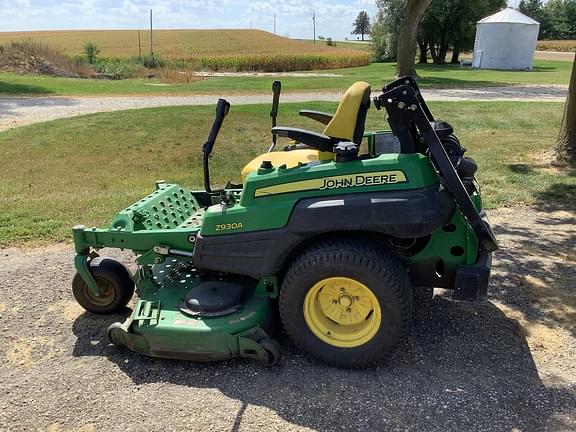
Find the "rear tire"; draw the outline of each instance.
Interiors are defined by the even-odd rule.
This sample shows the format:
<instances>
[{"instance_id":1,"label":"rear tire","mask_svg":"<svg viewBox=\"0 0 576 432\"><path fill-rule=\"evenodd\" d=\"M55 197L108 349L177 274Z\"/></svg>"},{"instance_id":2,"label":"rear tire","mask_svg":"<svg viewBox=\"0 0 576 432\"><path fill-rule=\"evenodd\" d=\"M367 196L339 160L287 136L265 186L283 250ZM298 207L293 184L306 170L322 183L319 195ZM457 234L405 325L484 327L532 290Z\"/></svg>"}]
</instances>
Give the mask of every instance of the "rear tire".
<instances>
[{"instance_id":1,"label":"rear tire","mask_svg":"<svg viewBox=\"0 0 576 432\"><path fill-rule=\"evenodd\" d=\"M289 268L285 276L280 293L280 315L285 330L296 345L313 357L331 365L348 368L360 368L374 365L394 352L409 330L412 317L412 290L407 273L400 259L383 250L378 244L367 241L351 240L328 240L315 245L296 259Z\"/></svg>"},{"instance_id":2,"label":"rear tire","mask_svg":"<svg viewBox=\"0 0 576 432\"><path fill-rule=\"evenodd\" d=\"M98 297L92 294L92 293L78 272L75 276L72 283L72 288L73 294L76 300L83 308L92 313L105 315L114 313L119 311L125 307L132 297L134 293L134 283L128 271L122 264L115 260L107 257L97 257L90 261L90 270L97 284L104 290L104 294Z\"/></svg>"}]
</instances>

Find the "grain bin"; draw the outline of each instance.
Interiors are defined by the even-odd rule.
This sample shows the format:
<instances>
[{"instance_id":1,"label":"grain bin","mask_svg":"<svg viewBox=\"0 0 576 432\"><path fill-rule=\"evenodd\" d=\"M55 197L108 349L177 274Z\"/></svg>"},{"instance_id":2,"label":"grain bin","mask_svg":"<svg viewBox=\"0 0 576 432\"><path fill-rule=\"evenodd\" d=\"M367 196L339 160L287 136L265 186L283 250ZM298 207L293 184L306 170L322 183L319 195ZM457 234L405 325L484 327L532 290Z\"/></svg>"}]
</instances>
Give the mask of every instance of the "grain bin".
<instances>
[{"instance_id":1,"label":"grain bin","mask_svg":"<svg viewBox=\"0 0 576 432\"><path fill-rule=\"evenodd\" d=\"M481 20L477 24L477 29L472 67L483 69L526 70L532 69L534 55L536 48L540 23L512 8L508 8Z\"/></svg>"}]
</instances>

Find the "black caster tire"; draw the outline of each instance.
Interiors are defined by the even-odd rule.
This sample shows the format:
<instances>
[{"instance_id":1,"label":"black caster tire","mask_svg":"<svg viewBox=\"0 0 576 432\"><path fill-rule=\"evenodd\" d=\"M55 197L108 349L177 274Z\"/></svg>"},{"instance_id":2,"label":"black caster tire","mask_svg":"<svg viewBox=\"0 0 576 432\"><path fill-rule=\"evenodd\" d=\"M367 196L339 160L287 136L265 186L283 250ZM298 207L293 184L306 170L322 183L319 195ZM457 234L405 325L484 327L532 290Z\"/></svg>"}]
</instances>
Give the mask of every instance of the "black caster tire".
<instances>
[{"instance_id":1,"label":"black caster tire","mask_svg":"<svg viewBox=\"0 0 576 432\"><path fill-rule=\"evenodd\" d=\"M279 343L275 340L271 338L263 338L259 343L263 349L264 348L268 355L268 359L264 365L267 367L271 367L277 364L281 357L281 348Z\"/></svg>"},{"instance_id":2,"label":"black caster tire","mask_svg":"<svg viewBox=\"0 0 576 432\"><path fill-rule=\"evenodd\" d=\"M410 280L401 260L376 243L367 240L335 239L316 244L296 259L288 269L281 286L279 307L282 323L287 334L297 346L312 357L330 365L345 368L361 368L373 366L393 353L411 328L413 301Z\"/></svg>"},{"instance_id":3,"label":"black caster tire","mask_svg":"<svg viewBox=\"0 0 576 432\"><path fill-rule=\"evenodd\" d=\"M121 310L125 307L132 297L134 293L134 283L128 271L122 264L115 260L107 257L97 257L90 261L90 270L97 284L104 290L104 294L100 296L94 296L82 278L78 273L73 277L72 288L73 294L77 302L86 310L93 313L105 315L112 314Z\"/></svg>"}]
</instances>

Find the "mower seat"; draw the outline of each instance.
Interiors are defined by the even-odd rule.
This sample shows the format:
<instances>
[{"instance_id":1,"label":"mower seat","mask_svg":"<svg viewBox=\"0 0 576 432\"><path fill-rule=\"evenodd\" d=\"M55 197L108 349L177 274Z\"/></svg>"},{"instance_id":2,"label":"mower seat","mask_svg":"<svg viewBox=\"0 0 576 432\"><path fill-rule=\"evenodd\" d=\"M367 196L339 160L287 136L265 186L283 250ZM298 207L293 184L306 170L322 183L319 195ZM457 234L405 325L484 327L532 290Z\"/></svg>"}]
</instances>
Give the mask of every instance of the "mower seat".
<instances>
[{"instance_id":1,"label":"mower seat","mask_svg":"<svg viewBox=\"0 0 576 432\"><path fill-rule=\"evenodd\" d=\"M345 92L333 117L328 121L328 115L322 113L326 119L327 124L322 134L297 128L279 127L273 128L273 132L282 137L286 137L311 148L271 152L260 155L245 166L241 171L243 185L248 175L258 169L264 161L269 161L276 167L284 165L288 168L294 167L301 163L307 163L322 160L330 160L334 159L333 146L339 142L353 142L360 146L363 138L367 113L370 106L371 89L369 84L364 82L356 82Z\"/></svg>"}]
</instances>

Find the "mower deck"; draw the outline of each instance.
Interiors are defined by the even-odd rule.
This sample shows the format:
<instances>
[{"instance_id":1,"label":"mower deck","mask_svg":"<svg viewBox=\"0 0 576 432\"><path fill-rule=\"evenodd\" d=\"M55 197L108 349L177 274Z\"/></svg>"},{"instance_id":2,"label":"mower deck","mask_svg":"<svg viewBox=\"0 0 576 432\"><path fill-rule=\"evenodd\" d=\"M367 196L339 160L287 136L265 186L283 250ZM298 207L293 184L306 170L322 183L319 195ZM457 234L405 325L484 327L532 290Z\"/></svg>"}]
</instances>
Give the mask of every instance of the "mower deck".
<instances>
[{"instance_id":1,"label":"mower deck","mask_svg":"<svg viewBox=\"0 0 576 432\"><path fill-rule=\"evenodd\" d=\"M109 329L109 337L113 343L126 346L132 350L149 356L200 361L224 360L236 357L248 358L263 363L270 363L269 355L259 342L268 338L266 331L270 331L272 327L270 299L264 295L252 295L254 287L247 287L242 296L242 307L235 312L221 316L191 315L181 311L182 301L188 294L199 287L203 280L186 262L171 258L164 263L153 267L152 279L154 287L136 302L131 316L123 323L113 323Z\"/></svg>"}]
</instances>

